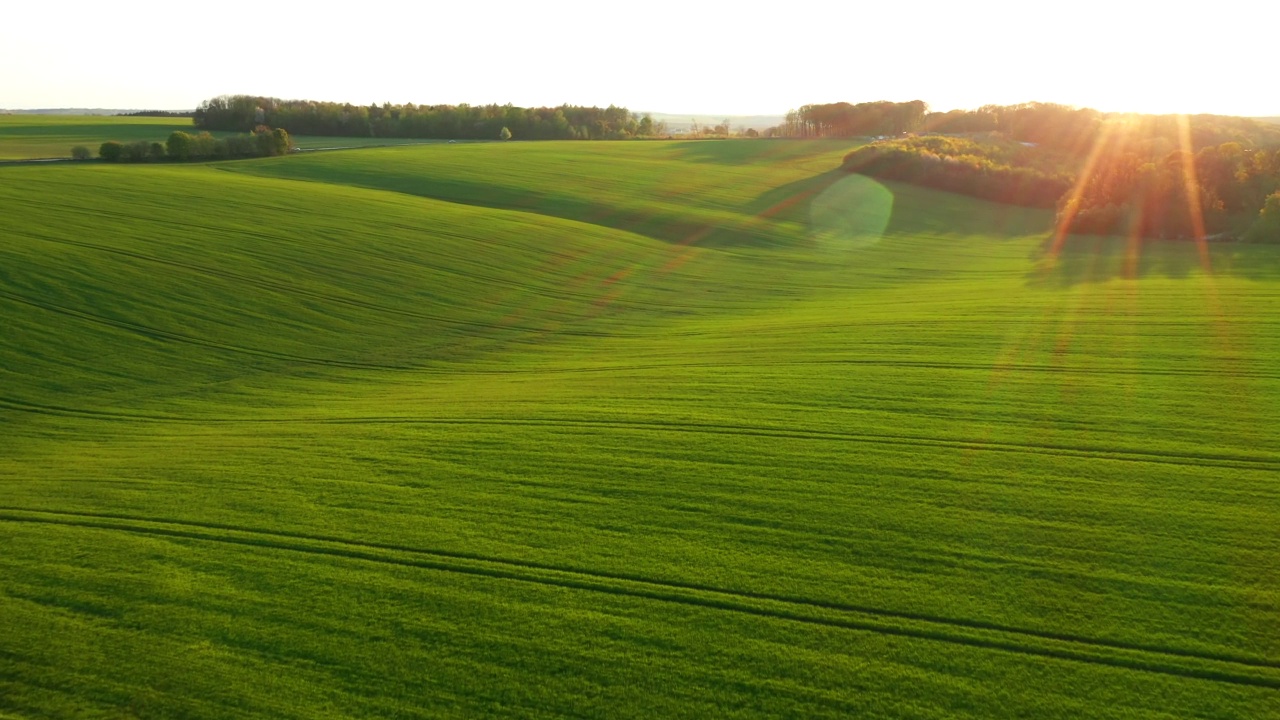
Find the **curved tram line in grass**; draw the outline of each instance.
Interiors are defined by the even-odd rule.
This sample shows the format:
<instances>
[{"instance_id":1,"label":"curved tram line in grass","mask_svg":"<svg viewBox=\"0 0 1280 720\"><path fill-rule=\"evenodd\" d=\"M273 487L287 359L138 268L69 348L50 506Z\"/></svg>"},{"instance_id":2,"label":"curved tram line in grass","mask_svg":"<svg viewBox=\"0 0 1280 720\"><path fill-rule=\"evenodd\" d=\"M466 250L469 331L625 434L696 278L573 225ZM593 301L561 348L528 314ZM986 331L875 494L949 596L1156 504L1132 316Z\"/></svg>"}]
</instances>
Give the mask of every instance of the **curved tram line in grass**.
<instances>
[{"instance_id":1,"label":"curved tram line in grass","mask_svg":"<svg viewBox=\"0 0 1280 720\"><path fill-rule=\"evenodd\" d=\"M1226 683L1280 689L1280 661L1148 645L1033 630L977 621L889 610L765 593L732 590L710 586L464 553L432 550L299 533L269 531L224 524L191 522L120 515L0 507L0 521L85 528L278 550L536 584L708 608L815 625L962 645L970 647Z\"/></svg>"},{"instance_id":2,"label":"curved tram line in grass","mask_svg":"<svg viewBox=\"0 0 1280 720\"><path fill-rule=\"evenodd\" d=\"M1185 466L1208 466L1250 470L1280 470L1280 458L1223 453L1156 452L1127 448L1093 448L1046 444L1016 443L958 438L933 438L885 433L849 433L815 429L690 422L668 422L606 419L376 416L264 418L195 417L154 414L150 415L79 409L34 403L0 397L0 408L27 413L124 421L213 425L306 425L416 425L517 427L632 430L862 443L892 446L931 447L960 450L1034 454L1046 456Z\"/></svg>"}]
</instances>

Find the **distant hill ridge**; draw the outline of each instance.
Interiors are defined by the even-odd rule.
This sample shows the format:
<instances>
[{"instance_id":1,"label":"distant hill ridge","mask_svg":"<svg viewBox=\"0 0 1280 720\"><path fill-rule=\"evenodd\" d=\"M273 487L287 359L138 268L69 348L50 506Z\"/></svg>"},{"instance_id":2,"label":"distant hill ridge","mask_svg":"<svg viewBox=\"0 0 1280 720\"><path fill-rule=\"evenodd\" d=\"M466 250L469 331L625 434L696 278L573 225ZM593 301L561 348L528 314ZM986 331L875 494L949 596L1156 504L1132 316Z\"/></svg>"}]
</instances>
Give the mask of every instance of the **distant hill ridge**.
<instances>
[{"instance_id":1,"label":"distant hill ridge","mask_svg":"<svg viewBox=\"0 0 1280 720\"><path fill-rule=\"evenodd\" d=\"M675 131L686 131L691 130L694 123L700 126L713 126L723 123L727 120L732 129L755 129L759 131L781 124L785 119L785 115L736 115L690 114L652 112L646 112L653 118L654 122L664 122L669 129Z\"/></svg>"}]
</instances>

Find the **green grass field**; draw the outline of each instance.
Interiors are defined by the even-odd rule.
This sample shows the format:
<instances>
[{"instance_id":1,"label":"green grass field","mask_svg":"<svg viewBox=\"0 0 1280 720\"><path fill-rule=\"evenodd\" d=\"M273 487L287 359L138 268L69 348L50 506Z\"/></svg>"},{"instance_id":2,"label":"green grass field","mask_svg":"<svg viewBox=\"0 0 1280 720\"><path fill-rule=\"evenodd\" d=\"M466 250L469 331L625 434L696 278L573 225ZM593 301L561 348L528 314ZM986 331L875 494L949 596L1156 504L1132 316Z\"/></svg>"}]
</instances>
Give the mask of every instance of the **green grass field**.
<instances>
[{"instance_id":1,"label":"green grass field","mask_svg":"<svg viewBox=\"0 0 1280 720\"><path fill-rule=\"evenodd\" d=\"M90 148L96 158L99 145L108 140L127 142L139 141L164 142L174 130L195 132L189 119L174 118L0 114L0 161L59 158L69 158L72 146L81 145ZM297 147L308 150L336 147L361 147L383 145L419 144L431 141L377 138L362 138L300 136L293 138ZM220 137L236 133L215 132Z\"/></svg>"},{"instance_id":2,"label":"green grass field","mask_svg":"<svg viewBox=\"0 0 1280 720\"><path fill-rule=\"evenodd\" d=\"M1052 215L834 172L847 143L729 141L681 143L502 143L375 149L205 165L0 167L0 320L0 715L19 717L581 717L1228 718L1280 716L1280 281L1280 248L1071 240L1056 258L1046 249Z\"/></svg>"}]
</instances>

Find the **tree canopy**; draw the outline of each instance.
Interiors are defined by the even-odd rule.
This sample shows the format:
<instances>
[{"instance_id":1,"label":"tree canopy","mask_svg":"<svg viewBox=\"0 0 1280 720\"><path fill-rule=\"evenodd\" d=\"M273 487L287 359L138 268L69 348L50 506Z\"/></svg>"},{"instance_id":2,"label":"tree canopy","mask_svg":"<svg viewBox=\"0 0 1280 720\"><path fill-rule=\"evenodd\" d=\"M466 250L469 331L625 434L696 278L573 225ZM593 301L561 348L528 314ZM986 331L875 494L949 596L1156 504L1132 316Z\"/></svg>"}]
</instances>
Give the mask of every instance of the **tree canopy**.
<instances>
[{"instance_id":1,"label":"tree canopy","mask_svg":"<svg viewBox=\"0 0 1280 720\"><path fill-rule=\"evenodd\" d=\"M1046 103L1027 104L925 114L918 124L918 136L881 140L849 153L843 167L850 171L914 183L1009 203L1058 208L1059 227L1073 233L1134 235L1146 237L1192 237L1221 234L1261 239L1275 237L1267 199L1280 189L1280 127L1250 119L1205 115L1194 116L1113 114ZM839 108L835 106L808 106L795 116L799 128L812 127L819 136L841 126L815 119L812 108Z\"/></svg>"},{"instance_id":2,"label":"tree canopy","mask_svg":"<svg viewBox=\"0 0 1280 720\"><path fill-rule=\"evenodd\" d=\"M784 124L770 129L764 134L770 137L845 137L895 135L920 128L929 107L923 101L915 100L909 102L897 103L885 101L860 103L855 105L844 102L829 104L806 105L787 114Z\"/></svg>"},{"instance_id":3,"label":"tree canopy","mask_svg":"<svg viewBox=\"0 0 1280 720\"><path fill-rule=\"evenodd\" d=\"M181 131L174 131L165 143L139 141L126 145L113 140L102 144L99 154L102 159L109 162L138 162L212 160L275 156L289 153L292 145L289 135L284 129L259 126L253 133L219 138L206 131L195 135Z\"/></svg>"},{"instance_id":4,"label":"tree canopy","mask_svg":"<svg viewBox=\"0 0 1280 720\"><path fill-rule=\"evenodd\" d=\"M1072 185L1072 177L1051 159L1017 143L993 139L980 142L972 139L934 136L895 139L866 145L848 154L844 161L844 169L866 175L907 182L1011 204L1052 208Z\"/></svg>"},{"instance_id":5,"label":"tree canopy","mask_svg":"<svg viewBox=\"0 0 1280 720\"><path fill-rule=\"evenodd\" d=\"M649 135L656 127L649 116L638 116L625 108L610 106L606 108L563 105L558 107L522 108L511 105L393 105L389 103L365 105L236 95L218 97L203 102L194 114L193 122L198 129L246 132L262 124L284 129L295 135L441 139L496 139L505 127L515 139L621 139Z\"/></svg>"}]
</instances>

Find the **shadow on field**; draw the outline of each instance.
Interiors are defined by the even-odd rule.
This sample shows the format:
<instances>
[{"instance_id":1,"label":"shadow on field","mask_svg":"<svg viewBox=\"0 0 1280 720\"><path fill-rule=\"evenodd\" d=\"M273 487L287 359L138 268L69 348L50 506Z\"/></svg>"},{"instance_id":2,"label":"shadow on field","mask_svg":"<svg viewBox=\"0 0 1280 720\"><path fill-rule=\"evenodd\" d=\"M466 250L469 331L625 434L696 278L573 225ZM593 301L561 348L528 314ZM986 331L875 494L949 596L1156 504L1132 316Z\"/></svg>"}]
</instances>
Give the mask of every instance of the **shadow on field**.
<instances>
[{"instance_id":1,"label":"shadow on field","mask_svg":"<svg viewBox=\"0 0 1280 720\"><path fill-rule=\"evenodd\" d=\"M725 165L754 165L766 161L772 161L791 156L808 154L804 151L813 149L783 142L768 140L740 140L709 139L679 142L674 146L680 159L693 162L710 163Z\"/></svg>"},{"instance_id":2,"label":"shadow on field","mask_svg":"<svg viewBox=\"0 0 1280 720\"><path fill-rule=\"evenodd\" d=\"M762 194L744 209L760 217L807 224L818 234L835 233L864 240L871 235L898 235L962 239L971 238L1019 240L1046 235L1052 221L1051 211L992 202L956 194L893 181L882 181L836 168L821 174L780 186Z\"/></svg>"},{"instance_id":3,"label":"shadow on field","mask_svg":"<svg viewBox=\"0 0 1280 720\"><path fill-rule=\"evenodd\" d=\"M1040 287L1065 288L1088 283L1099 283L1117 279L1165 278L1177 280L1206 274L1206 259L1209 273L1260 281L1280 281L1280 246L1234 243L1209 243L1206 257L1202 256L1200 247L1193 241L1141 239L1132 242L1126 238L1091 236L1072 236L1067 239L1055 262L1051 256L1052 238L1048 239L1032 254L1033 269L1027 273L1027 285Z\"/></svg>"},{"instance_id":4,"label":"shadow on field","mask_svg":"<svg viewBox=\"0 0 1280 720\"><path fill-rule=\"evenodd\" d=\"M893 181L883 181L884 185L895 193L898 203L886 232L892 234L931 237L980 237L986 240L1020 240L1030 236L1043 236L1052 228L1052 211L993 202L972 197Z\"/></svg>"},{"instance_id":5,"label":"shadow on field","mask_svg":"<svg viewBox=\"0 0 1280 720\"><path fill-rule=\"evenodd\" d=\"M743 209L751 215L767 218L804 223L809 220L809 203L841 179L848 177L848 173L837 169L777 187L762 193Z\"/></svg>"},{"instance_id":6,"label":"shadow on field","mask_svg":"<svg viewBox=\"0 0 1280 720\"><path fill-rule=\"evenodd\" d=\"M743 209L756 217L801 224L808 227L809 238L829 248L870 245L883 237L894 208L894 194L882 184L868 177L853 174L840 170L832 170L822 174L789 183L761 194Z\"/></svg>"},{"instance_id":7,"label":"shadow on field","mask_svg":"<svg viewBox=\"0 0 1280 720\"><path fill-rule=\"evenodd\" d=\"M676 211L643 205L640 198L635 206L620 206L557 192L552 188L509 187L501 182L489 182L456 177L388 173L379 167L345 167L341 176L336 179L325 164L293 163L285 175L273 174L268 166L249 167L250 174L400 193L475 207L528 212L642 235L661 242L702 247L737 248L781 247L790 243L790 239L778 236L762 223L753 224L751 217L743 215L739 222L724 226Z\"/></svg>"}]
</instances>

